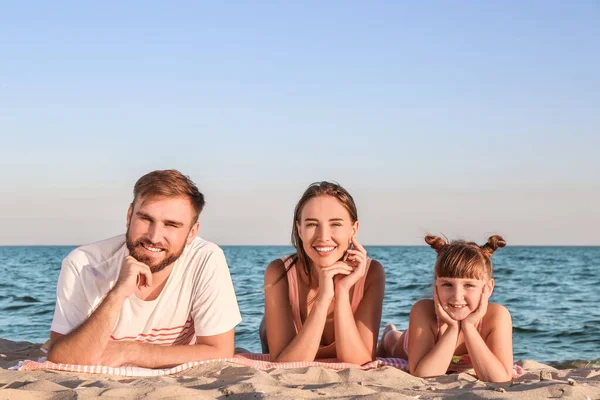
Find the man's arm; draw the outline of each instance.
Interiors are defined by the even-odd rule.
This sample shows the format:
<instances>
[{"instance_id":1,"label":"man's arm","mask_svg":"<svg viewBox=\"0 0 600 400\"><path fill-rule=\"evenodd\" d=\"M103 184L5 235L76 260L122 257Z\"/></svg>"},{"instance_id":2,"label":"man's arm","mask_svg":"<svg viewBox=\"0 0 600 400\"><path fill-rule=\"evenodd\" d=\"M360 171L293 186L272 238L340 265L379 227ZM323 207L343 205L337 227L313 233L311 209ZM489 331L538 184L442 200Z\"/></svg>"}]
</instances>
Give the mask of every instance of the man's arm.
<instances>
[{"instance_id":1,"label":"man's arm","mask_svg":"<svg viewBox=\"0 0 600 400\"><path fill-rule=\"evenodd\" d=\"M175 366L187 362L232 357L234 353L234 328L224 333L212 336L196 336L197 344L193 345L180 345L164 346L156 344L141 343L133 341L117 342L109 342L103 355L101 361L101 365L116 366L130 364L147 368L166 368Z\"/></svg>"},{"instance_id":2,"label":"man's arm","mask_svg":"<svg viewBox=\"0 0 600 400\"><path fill-rule=\"evenodd\" d=\"M151 285L152 275L149 267L128 256L124 262L117 282L93 313L79 326L64 336L56 332L51 332L51 340L52 346L48 355L49 360L56 363L67 363L83 365L92 365L99 364L105 351L120 311L125 299L131 295L138 284Z\"/></svg>"},{"instance_id":3,"label":"man's arm","mask_svg":"<svg viewBox=\"0 0 600 400\"><path fill-rule=\"evenodd\" d=\"M111 290L99 306L86 321L68 334L64 335L51 331L51 348L48 354L48 360L57 363L66 363L84 365L92 365L99 364L100 360L108 342L122 305L124 300L119 294Z\"/></svg>"}]
</instances>

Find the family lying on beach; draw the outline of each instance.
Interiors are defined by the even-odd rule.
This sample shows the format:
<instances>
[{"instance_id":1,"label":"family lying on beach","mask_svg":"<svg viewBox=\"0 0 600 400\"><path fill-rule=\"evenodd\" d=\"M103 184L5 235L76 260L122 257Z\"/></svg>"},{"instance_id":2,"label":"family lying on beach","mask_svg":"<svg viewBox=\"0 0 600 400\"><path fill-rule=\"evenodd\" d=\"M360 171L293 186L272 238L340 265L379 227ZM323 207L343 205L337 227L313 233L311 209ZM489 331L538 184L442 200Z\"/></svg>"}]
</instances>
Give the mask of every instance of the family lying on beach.
<instances>
[{"instance_id":1,"label":"family lying on beach","mask_svg":"<svg viewBox=\"0 0 600 400\"><path fill-rule=\"evenodd\" d=\"M425 241L437 254L434 270L433 299L419 300L411 309L408 329L401 333L394 325L387 326L378 342L385 286L385 273L382 264L368 257L365 249L356 239L359 226L357 208L351 195L337 183L317 182L308 187L296 205L291 236L296 253L270 262L264 273L265 315L257 336L272 362L331 360L361 365L382 357L397 357L408 361L408 371L414 376L431 377L470 369L481 381L504 382L513 378L512 325L510 314L503 305L488 302L494 288L491 258L495 251L507 243L499 236L493 236L483 245L462 241L449 242L437 236L426 236ZM241 318L226 259L218 246L198 237L198 218L205 204L203 195L188 177L175 170L159 170L144 175L135 183L133 200L127 212L126 234L77 248L64 259L57 286L57 301L51 329L48 359L54 363L110 366L133 365L149 368L164 368L187 362L230 357L234 354L234 331Z\"/></svg>"}]
</instances>

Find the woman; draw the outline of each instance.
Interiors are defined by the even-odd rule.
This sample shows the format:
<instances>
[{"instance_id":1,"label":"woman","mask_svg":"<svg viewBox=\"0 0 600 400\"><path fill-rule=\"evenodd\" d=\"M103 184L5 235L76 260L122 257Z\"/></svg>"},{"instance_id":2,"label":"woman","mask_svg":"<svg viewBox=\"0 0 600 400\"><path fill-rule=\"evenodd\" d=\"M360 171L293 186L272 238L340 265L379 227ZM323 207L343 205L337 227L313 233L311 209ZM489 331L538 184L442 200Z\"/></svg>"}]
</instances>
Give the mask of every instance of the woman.
<instances>
[{"instance_id":1,"label":"woman","mask_svg":"<svg viewBox=\"0 0 600 400\"><path fill-rule=\"evenodd\" d=\"M296 253L270 263L265 272L265 320L260 333L264 350L268 349L271 361L311 361L324 358L336 358L342 362L361 364L374 360L380 323L385 284L385 273L380 263L367 257L366 249L355 239L359 225L356 206L350 194L338 184L327 182L318 182L309 186L295 207L292 236L292 243L296 249Z\"/></svg>"}]
</instances>

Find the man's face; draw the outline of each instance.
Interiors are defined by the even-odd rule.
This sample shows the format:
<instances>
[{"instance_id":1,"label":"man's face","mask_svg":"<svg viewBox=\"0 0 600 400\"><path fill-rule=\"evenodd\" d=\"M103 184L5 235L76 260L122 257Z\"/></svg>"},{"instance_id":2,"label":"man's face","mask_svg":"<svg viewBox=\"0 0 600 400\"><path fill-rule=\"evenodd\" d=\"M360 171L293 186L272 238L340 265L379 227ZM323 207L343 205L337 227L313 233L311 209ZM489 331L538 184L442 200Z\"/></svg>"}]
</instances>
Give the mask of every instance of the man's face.
<instances>
[{"instance_id":1,"label":"man's face","mask_svg":"<svg viewBox=\"0 0 600 400\"><path fill-rule=\"evenodd\" d=\"M194 216L194 210L190 201L184 197L147 197L137 199L128 211L126 241L130 254L137 260L149 266L153 274L159 272L176 261L182 253L186 244L190 244L198 232L199 223L192 223Z\"/></svg>"}]
</instances>

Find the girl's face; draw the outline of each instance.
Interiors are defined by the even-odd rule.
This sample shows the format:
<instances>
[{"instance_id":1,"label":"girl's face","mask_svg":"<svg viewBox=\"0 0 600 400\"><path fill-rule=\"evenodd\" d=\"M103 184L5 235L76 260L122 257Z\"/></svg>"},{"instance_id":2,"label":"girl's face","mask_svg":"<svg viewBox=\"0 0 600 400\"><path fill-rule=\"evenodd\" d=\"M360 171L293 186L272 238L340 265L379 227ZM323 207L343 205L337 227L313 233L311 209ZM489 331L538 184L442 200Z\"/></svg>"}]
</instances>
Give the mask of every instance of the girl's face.
<instances>
[{"instance_id":1,"label":"girl's face","mask_svg":"<svg viewBox=\"0 0 600 400\"><path fill-rule=\"evenodd\" d=\"M436 277L435 283L438 294L438 298L442 307L453 320L460 321L476 310L479 306L483 291L483 288L486 284L490 289L490 295L495 283L492 279L449 278Z\"/></svg>"},{"instance_id":2,"label":"girl's face","mask_svg":"<svg viewBox=\"0 0 600 400\"><path fill-rule=\"evenodd\" d=\"M348 248L352 238L358 230L358 222L352 222L349 212L334 196L318 196L309 200L302 209L300 215L300 220L296 222L297 227L304 250L314 265L321 268L330 266L342 258Z\"/></svg>"}]
</instances>

